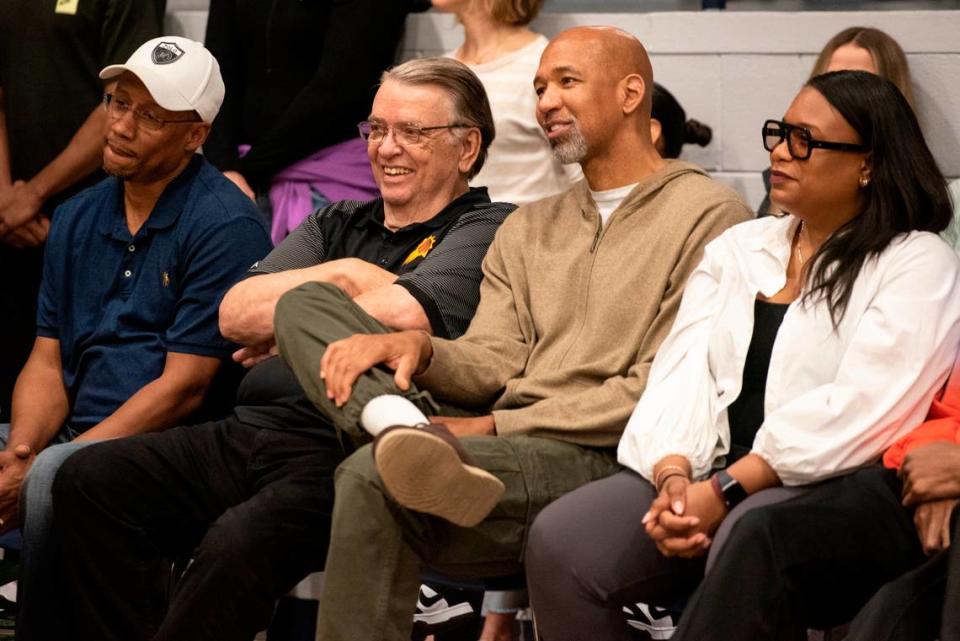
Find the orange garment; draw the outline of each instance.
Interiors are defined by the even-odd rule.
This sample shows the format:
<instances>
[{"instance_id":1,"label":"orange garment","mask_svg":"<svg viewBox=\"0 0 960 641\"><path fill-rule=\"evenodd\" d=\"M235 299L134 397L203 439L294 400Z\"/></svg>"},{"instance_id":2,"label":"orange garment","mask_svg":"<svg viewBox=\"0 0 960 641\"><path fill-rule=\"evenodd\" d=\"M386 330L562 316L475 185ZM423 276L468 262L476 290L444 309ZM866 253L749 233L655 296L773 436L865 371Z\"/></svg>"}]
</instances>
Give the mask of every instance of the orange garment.
<instances>
[{"instance_id":1,"label":"orange garment","mask_svg":"<svg viewBox=\"0 0 960 641\"><path fill-rule=\"evenodd\" d=\"M943 389L933 402L926 420L911 432L892 445L884 454L883 463L888 468L899 469L909 451L915 448L932 443L944 441L960 444L960 359L959 357Z\"/></svg>"}]
</instances>

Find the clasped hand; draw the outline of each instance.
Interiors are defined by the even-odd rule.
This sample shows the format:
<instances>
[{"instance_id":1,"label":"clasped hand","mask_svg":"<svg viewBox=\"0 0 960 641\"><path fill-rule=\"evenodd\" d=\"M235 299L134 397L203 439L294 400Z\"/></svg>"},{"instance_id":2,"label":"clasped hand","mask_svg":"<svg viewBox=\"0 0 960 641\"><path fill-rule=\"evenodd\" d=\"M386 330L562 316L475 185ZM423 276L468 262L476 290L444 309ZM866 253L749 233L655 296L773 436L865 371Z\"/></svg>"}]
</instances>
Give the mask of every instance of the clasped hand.
<instances>
[{"instance_id":1,"label":"clasped hand","mask_svg":"<svg viewBox=\"0 0 960 641\"><path fill-rule=\"evenodd\" d=\"M17 247L25 247L38 245L45 240L49 229L49 219L41 213L41 208L43 203L42 199L35 189L23 181L17 181L10 187L0 192L0 236L4 242Z\"/></svg>"},{"instance_id":2,"label":"clasped hand","mask_svg":"<svg viewBox=\"0 0 960 641\"><path fill-rule=\"evenodd\" d=\"M19 499L22 483L35 457L28 446L22 445L12 450L0 451L0 533L6 532L19 526Z\"/></svg>"},{"instance_id":3,"label":"clasped hand","mask_svg":"<svg viewBox=\"0 0 960 641\"><path fill-rule=\"evenodd\" d=\"M908 507L915 507L914 521L921 544L926 554L932 554L951 546L951 515L957 504L960 491L960 445L948 442L938 442L913 449L906 457L900 471L903 482L903 504Z\"/></svg>"},{"instance_id":4,"label":"clasped hand","mask_svg":"<svg viewBox=\"0 0 960 641\"><path fill-rule=\"evenodd\" d=\"M665 481L659 494L652 503L642 522L661 553L668 557L694 558L702 555L708 550L714 533L727 513L726 505L716 494L708 481L694 483L682 476L672 476Z\"/></svg>"},{"instance_id":5,"label":"clasped hand","mask_svg":"<svg viewBox=\"0 0 960 641\"><path fill-rule=\"evenodd\" d=\"M274 338L262 343L242 347L233 353L232 357L235 362L240 363L243 367L248 369L278 354L278 349Z\"/></svg>"}]
</instances>

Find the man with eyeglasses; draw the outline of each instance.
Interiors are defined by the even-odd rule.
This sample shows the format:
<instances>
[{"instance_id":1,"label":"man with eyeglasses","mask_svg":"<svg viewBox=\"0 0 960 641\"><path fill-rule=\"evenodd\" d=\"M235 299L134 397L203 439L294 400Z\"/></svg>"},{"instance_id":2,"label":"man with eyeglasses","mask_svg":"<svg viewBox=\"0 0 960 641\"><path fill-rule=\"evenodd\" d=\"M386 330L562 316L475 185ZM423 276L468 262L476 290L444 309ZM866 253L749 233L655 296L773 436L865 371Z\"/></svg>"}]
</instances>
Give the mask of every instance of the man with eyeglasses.
<instances>
[{"instance_id":1,"label":"man with eyeglasses","mask_svg":"<svg viewBox=\"0 0 960 641\"><path fill-rule=\"evenodd\" d=\"M46 248L34 347L14 389L12 416L5 450L0 455L0 529L14 528L22 520L24 537L17 634L22 639L67 638L57 626L50 599L56 599L58 581L53 570L51 489L57 469L71 453L93 442L164 429L190 418L219 414L225 409L216 392L229 378L231 343L218 332L218 303L224 292L270 249L269 237L254 205L198 153L222 102L224 89L216 59L198 43L179 37L164 37L144 42L124 64L105 67L99 77L115 83L104 99L107 124L103 146L103 168L110 177L65 202L56 210Z\"/></svg>"},{"instance_id":2,"label":"man with eyeglasses","mask_svg":"<svg viewBox=\"0 0 960 641\"><path fill-rule=\"evenodd\" d=\"M331 343L313 331L302 312L316 306L316 293L299 289L280 302L276 328L280 350L315 404L346 422L362 415L377 440L352 454L338 469L329 555L320 610L318 638L327 641L403 641L410 638L412 624L407 613L416 597L422 563L455 577L499 577L520 573L531 524L541 508L576 488L620 471L614 448L645 386L653 357L672 325L687 278L712 238L751 215L738 196L689 163L662 160L651 141L650 122L653 73L645 48L633 35L611 27L582 27L561 32L545 49L532 84L537 96L537 118L559 160L580 165L586 178L566 192L519 208L503 225L485 258L481 303L466 335L453 341L411 330L387 335L369 332ZM405 396L368 403L376 393Z\"/></svg>"},{"instance_id":3,"label":"man with eyeglasses","mask_svg":"<svg viewBox=\"0 0 960 641\"><path fill-rule=\"evenodd\" d=\"M232 414L223 420L91 446L70 459L57 478L54 496L61 550L61 577L72 596L67 618L72 640L248 640L270 623L275 602L307 574L324 567L333 496L333 470L366 436L355 419L352 425L315 407L283 359L270 357L275 351L274 322L279 299L291 290L311 292L316 305L296 311L325 340L346 337L357 331L387 333L408 328L451 339L464 333L478 304L482 258L513 205L490 202L485 189L468 187L468 180L480 170L494 133L493 117L481 82L465 65L451 59L431 58L410 61L385 73L368 118L359 127L382 198L369 202L342 201L317 210L227 293L219 310L222 333L244 346L233 357L251 367L240 386ZM170 555L193 558L168 603L158 577Z\"/></svg>"},{"instance_id":4,"label":"man with eyeglasses","mask_svg":"<svg viewBox=\"0 0 960 641\"><path fill-rule=\"evenodd\" d=\"M60 204L106 177L100 170L106 114L99 104L103 88L97 74L104 66L126 60L141 43L162 33L165 0L91 0L37 3L33 0L0 0L0 274L0 308L3 312L3 330L0 334L0 423L9 423L13 388L34 344L36 306L42 273L43 249L52 215Z\"/></svg>"}]
</instances>

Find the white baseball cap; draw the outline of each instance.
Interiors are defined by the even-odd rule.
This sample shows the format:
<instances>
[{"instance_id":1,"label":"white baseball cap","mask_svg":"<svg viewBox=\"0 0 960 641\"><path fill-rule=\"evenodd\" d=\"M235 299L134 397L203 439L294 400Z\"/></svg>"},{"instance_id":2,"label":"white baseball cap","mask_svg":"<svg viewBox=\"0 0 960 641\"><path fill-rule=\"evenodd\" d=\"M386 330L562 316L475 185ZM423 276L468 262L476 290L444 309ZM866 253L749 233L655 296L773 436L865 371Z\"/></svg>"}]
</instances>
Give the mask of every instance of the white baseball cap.
<instances>
[{"instance_id":1,"label":"white baseball cap","mask_svg":"<svg viewBox=\"0 0 960 641\"><path fill-rule=\"evenodd\" d=\"M131 72L141 80L157 104L170 111L196 111L205 123L212 123L222 104L225 90L217 60L201 43L178 36L163 36L148 41L139 47L124 64L110 65L101 70L99 77L104 80L112 79L127 71Z\"/></svg>"}]
</instances>

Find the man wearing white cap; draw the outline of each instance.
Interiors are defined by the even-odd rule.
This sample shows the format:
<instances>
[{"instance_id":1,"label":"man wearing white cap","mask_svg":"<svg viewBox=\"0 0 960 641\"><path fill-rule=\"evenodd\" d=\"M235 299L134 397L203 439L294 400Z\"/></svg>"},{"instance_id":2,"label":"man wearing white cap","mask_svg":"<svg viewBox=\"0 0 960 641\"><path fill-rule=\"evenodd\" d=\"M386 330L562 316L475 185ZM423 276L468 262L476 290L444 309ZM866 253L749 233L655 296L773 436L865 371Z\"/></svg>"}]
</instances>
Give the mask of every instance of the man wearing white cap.
<instances>
[{"instance_id":1,"label":"man wearing white cap","mask_svg":"<svg viewBox=\"0 0 960 641\"><path fill-rule=\"evenodd\" d=\"M17 636L23 639L60 639L68 636L53 628L60 617L51 615L57 580L49 573L52 561L48 543L53 525L50 489L57 468L73 451L91 442L164 429L212 409L208 392L233 347L219 332L217 308L223 294L256 261L270 250L269 238L253 204L197 153L223 100L224 88L217 61L200 43L169 36L151 40L139 47L125 64L107 66L99 78L117 82L104 99L107 121L102 167L111 176L61 205L55 215L47 244L37 317L37 339L14 390L12 418L4 452L0 452L0 528L14 528L19 521L18 497L22 496L24 546Z\"/></svg>"},{"instance_id":2,"label":"man wearing white cap","mask_svg":"<svg viewBox=\"0 0 960 641\"><path fill-rule=\"evenodd\" d=\"M68 1L0 0L0 273L17 275L0 280L0 307L3 311L4 328L0 335L0 423L10 422L11 397L17 376L25 364L34 342L36 303L42 274L43 250L53 210L69 198L102 180L102 134L107 122L101 103L103 88L97 74L104 66L124 61L143 41L161 35L166 0L74 0Z\"/></svg>"},{"instance_id":3,"label":"man wearing white cap","mask_svg":"<svg viewBox=\"0 0 960 641\"><path fill-rule=\"evenodd\" d=\"M465 65L449 58L420 58L386 71L366 120L358 128L383 197L367 202L343 201L319 208L226 294L219 312L223 334L246 346L234 356L252 366L238 388L233 411L223 419L95 444L73 455L60 470L53 487L60 582L72 597L63 617L69 619L71 641L248 641L271 623L277 601L308 573L324 568L333 494L333 472L365 434L357 422L332 417L313 404L284 360L265 357L274 343L275 309L290 290L306 289L318 295L316 309L293 312L316 319L315 330L340 337L362 330L389 332L417 327L436 336L454 337L465 333L480 299L483 256L513 205L491 202L485 188L470 188L468 179L480 169L496 128L481 81ZM170 596L158 576L168 569L170 556L193 559Z\"/></svg>"}]
</instances>

